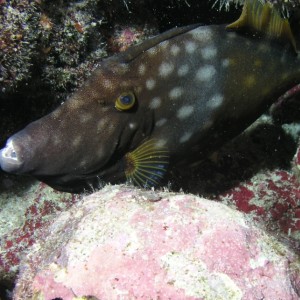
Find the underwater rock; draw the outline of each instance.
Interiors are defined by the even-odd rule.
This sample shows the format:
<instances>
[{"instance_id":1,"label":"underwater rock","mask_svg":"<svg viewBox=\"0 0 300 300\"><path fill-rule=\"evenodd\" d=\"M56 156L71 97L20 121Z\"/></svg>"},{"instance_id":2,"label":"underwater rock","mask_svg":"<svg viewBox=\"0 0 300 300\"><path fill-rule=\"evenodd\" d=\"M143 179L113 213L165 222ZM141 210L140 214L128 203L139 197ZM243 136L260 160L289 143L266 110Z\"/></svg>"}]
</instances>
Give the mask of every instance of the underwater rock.
<instances>
[{"instance_id":1,"label":"underwater rock","mask_svg":"<svg viewBox=\"0 0 300 300\"><path fill-rule=\"evenodd\" d=\"M22 256L26 255L32 245L38 238L42 229L48 225L57 212L65 210L77 201L79 197L69 194L58 192L49 187L44 184L23 180L19 179L15 182L9 179L1 178L0 185L1 189L0 210L0 283L4 280L11 281L15 278L19 268L19 264ZM6 185L6 191L3 185Z\"/></svg>"},{"instance_id":2,"label":"underwater rock","mask_svg":"<svg viewBox=\"0 0 300 300\"><path fill-rule=\"evenodd\" d=\"M300 143L299 141L299 146L295 154L293 161L293 169L295 174L298 179L299 183L300 181Z\"/></svg>"},{"instance_id":3,"label":"underwater rock","mask_svg":"<svg viewBox=\"0 0 300 300\"><path fill-rule=\"evenodd\" d=\"M228 205L233 206L240 211L244 212L253 216L257 220L264 224L271 230L276 231L277 235L285 234L289 239L293 239L300 242L300 209L299 205L300 197L300 185L293 173L284 170L276 169L278 170L260 172L255 175L249 180L241 182L226 192L218 196L217 199Z\"/></svg>"},{"instance_id":4,"label":"underwater rock","mask_svg":"<svg viewBox=\"0 0 300 300\"><path fill-rule=\"evenodd\" d=\"M245 215L222 204L191 195L139 190L126 186L106 186L104 189L85 198L66 212L61 213L43 233L43 237L34 246L27 257L22 262L21 270L14 293L14 300L44 299L49 300L54 298L68 300L86 296L95 299L232 299L299 299L300 281L300 267L298 257L289 249L258 227Z\"/></svg>"}]
</instances>

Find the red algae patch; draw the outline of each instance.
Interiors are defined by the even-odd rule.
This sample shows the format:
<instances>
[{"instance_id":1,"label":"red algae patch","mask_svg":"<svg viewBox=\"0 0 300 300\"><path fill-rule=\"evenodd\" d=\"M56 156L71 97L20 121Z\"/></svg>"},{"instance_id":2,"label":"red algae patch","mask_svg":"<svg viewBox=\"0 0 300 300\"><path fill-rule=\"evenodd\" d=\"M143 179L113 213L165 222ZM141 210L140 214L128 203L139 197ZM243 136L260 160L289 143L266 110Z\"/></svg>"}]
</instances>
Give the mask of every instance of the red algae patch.
<instances>
[{"instance_id":1,"label":"red algae patch","mask_svg":"<svg viewBox=\"0 0 300 300\"><path fill-rule=\"evenodd\" d=\"M300 237L300 223L299 219L300 213L300 184L295 175L287 171L278 169L273 171L266 171L257 174L247 181L241 182L236 186L232 188L225 193L218 196L217 199L228 205L234 206L239 210L250 214L256 219L267 225L271 230L275 230L279 233L284 233L290 238L299 241Z\"/></svg>"},{"instance_id":2,"label":"red algae patch","mask_svg":"<svg viewBox=\"0 0 300 300\"><path fill-rule=\"evenodd\" d=\"M92 299L173 299L261 299L299 299L299 267L298 256L254 224L250 217L215 201L208 200L192 195L138 190L127 186L106 186L104 189L85 198L67 211L60 214L48 227L21 264L21 270L14 293L14 300L33 299L49 300L57 298L66 300L77 299L81 297L95 297Z\"/></svg>"},{"instance_id":3,"label":"red algae patch","mask_svg":"<svg viewBox=\"0 0 300 300\"><path fill-rule=\"evenodd\" d=\"M12 181L10 184L14 187L14 192L7 192L1 191L0 204L0 279L10 280L16 277L19 267L20 261L22 256L26 255L30 248L38 239L43 228L48 226L54 218L55 214L66 209L79 200L79 196L58 192L42 183L30 182L27 186L23 182L24 187L17 189Z\"/></svg>"}]
</instances>

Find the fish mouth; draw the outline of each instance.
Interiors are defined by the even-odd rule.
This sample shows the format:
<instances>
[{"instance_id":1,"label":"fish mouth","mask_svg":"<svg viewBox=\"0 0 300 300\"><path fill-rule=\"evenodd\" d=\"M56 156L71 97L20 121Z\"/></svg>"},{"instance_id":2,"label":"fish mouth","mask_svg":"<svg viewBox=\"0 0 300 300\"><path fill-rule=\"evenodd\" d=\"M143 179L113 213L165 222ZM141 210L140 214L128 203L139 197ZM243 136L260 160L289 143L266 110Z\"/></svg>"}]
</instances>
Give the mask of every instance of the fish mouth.
<instances>
[{"instance_id":1,"label":"fish mouth","mask_svg":"<svg viewBox=\"0 0 300 300\"><path fill-rule=\"evenodd\" d=\"M15 145L12 139L9 139L6 144L4 148L0 150L0 165L2 170L6 172L11 173L18 172L24 163L22 157L19 153L18 149Z\"/></svg>"}]
</instances>

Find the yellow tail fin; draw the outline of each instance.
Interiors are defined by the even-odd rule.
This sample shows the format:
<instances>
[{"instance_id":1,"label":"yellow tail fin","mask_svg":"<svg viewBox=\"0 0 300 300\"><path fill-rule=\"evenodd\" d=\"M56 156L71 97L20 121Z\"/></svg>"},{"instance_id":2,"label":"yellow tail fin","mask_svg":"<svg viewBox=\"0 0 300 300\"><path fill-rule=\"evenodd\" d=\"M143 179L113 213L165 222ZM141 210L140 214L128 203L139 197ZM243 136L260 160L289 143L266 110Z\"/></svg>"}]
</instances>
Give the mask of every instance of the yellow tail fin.
<instances>
[{"instance_id":1,"label":"yellow tail fin","mask_svg":"<svg viewBox=\"0 0 300 300\"><path fill-rule=\"evenodd\" d=\"M268 3L263 4L258 0L245 0L244 6L241 15L238 20L228 25L226 29L250 29L250 30L265 34L269 37L279 39L290 42L297 53L296 42L290 27L289 20L281 18L278 12L273 8L272 4Z\"/></svg>"}]
</instances>

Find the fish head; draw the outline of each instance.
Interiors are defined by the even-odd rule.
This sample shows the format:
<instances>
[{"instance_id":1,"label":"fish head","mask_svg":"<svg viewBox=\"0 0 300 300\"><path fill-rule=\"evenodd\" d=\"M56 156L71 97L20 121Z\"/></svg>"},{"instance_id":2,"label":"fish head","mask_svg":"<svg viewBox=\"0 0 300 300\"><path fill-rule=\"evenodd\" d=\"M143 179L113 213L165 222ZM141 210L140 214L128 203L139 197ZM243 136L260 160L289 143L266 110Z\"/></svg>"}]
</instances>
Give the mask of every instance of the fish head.
<instances>
[{"instance_id":1,"label":"fish head","mask_svg":"<svg viewBox=\"0 0 300 300\"><path fill-rule=\"evenodd\" d=\"M96 177L108 181L113 182L124 177L124 155L139 145L152 130L152 119L143 102L138 88L140 80L132 68L129 69L129 63L120 61L120 59L113 58L103 61L90 78L73 96L51 113L32 123L8 139L6 145L0 152L0 165L3 170L10 173L25 174L30 174L58 189L75 191L85 189Z\"/></svg>"}]
</instances>

